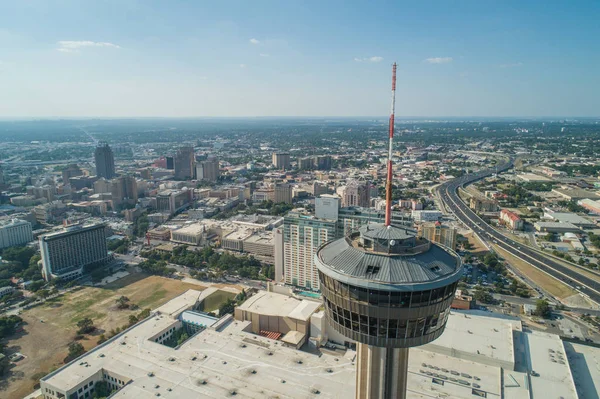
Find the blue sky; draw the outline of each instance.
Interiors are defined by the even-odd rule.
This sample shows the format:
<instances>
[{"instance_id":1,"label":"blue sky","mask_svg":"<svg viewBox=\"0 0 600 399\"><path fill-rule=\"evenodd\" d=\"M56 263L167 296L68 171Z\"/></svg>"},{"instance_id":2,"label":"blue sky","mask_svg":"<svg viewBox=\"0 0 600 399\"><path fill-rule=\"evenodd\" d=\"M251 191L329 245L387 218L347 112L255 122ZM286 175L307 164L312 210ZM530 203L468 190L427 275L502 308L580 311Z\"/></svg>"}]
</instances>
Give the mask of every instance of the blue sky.
<instances>
[{"instance_id":1,"label":"blue sky","mask_svg":"<svg viewBox=\"0 0 600 399\"><path fill-rule=\"evenodd\" d=\"M398 62L397 117L410 116L600 116L600 1L380 1L155 1L68 1L0 0L0 117L87 116L384 116L389 112L390 64Z\"/></svg>"}]
</instances>

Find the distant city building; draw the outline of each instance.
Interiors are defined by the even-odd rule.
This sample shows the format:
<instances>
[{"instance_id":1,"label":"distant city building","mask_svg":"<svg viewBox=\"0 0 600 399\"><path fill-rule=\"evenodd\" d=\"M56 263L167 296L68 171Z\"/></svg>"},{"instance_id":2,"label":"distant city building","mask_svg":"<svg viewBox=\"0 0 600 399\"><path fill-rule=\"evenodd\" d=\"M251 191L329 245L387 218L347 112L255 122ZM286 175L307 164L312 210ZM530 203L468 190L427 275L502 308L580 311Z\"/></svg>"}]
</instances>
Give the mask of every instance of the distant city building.
<instances>
[{"instance_id":1,"label":"distant city building","mask_svg":"<svg viewBox=\"0 0 600 399\"><path fill-rule=\"evenodd\" d=\"M592 213L598 215L600 215L600 201L597 201L588 199L585 199L578 201L579 206L580 205Z\"/></svg>"},{"instance_id":2,"label":"distant city building","mask_svg":"<svg viewBox=\"0 0 600 399\"><path fill-rule=\"evenodd\" d=\"M100 178L93 183L93 187L94 193L98 194L105 193L110 193L112 190L112 181L104 178Z\"/></svg>"},{"instance_id":3,"label":"distant city building","mask_svg":"<svg viewBox=\"0 0 600 399\"><path fill-rule=\"evenodd\" d=\"M274 202L277 203L283 203L292 204L292 186L289 184L276 184L274 190L275 197Z\"/></svg>"},{"instance_id":4,"label":"distant city building","mask_svg":"<svg viewBox=\"0 0 600 399\"><path fill-rule=\"evenodd\" d=\"M41 273L48 282L53 278L60 278L64 280L69 280L80 277L84 274L104 265L112 259L108 252L106 240L105 224L100 223L85 226L79 225L69 227L57 232L45 234L39 237L40 248L43 268Z\"/></svg>"},{"instance_id":5,"label":"distant city building","mask_svg":"<svg viewBox=\"0 0 600 399\"><path fill-rule=\"evenodd\" d=\"M290 154L287 152L274 152L272 155L272 164L278 169L289 169L290 167L290 160L291 162Z\"/></svg>"},{"instance_id":6,"label":"distant city building","mask_svg":"<svg viewBox=\"0 0 600 399\"><path fill-rule=\"evenodd\" d=\"M524 224L523 220L519 216L513 212L507 209L502 209L500 213L500 221L502 222L513 230L523 230Z\"/></svg>"},{"instance_id":7,"label":"distant city building","mask_svg":"<svg viewBox=\"0 0 600 399\"><path fill-rule=\"evenodd\" d=\"M370 186L368 182L354 180L350 180L345 186L338 188L338 194L340 195L343 207L352 207L356 206L361 207L370 207Z\"/></svg>"},{"instance_id":8,"label":"distant city building","mask_svg":"<svg viewBox=\"0 0 600 399\"><path fill-rule=\"evenodd\" d=\"M476 212L493 212L498 211L498 205L496 201L487 199L483 199L475 197L471 197L469 201L470 208Z\"/></svg>"},{"instance_id":9,"label":"distant city building","mask_svg":"<svg viewBox=\"0 0 600 399\"><path fill-rule=\"evenodd\" d=\"M212 182L216 182L219 178L220 174L219 165L219 160L215 157L209 157L207 160L199 162L196 166L196 178L199 180L206 180Z\"/></svg>"},{"instance_id":10,"label":"distant city building","mask_svg":"<svg viewBox=\"0 0 600 399\"><path fill-rule=\"evenodd\" d=\"M453 250L456 248L457 236L457 229L442 224L438 221L434 222L423 223L419 225L418 232L418 237L423 237L432 242L439 243Z\"/></svg>"},{"instance_id":11,"label":"distant city building","mask_svg":"<svg viewBox=\"0 0 600 399\"><path fill-rule=\"evenodd\" d=\"M69 164L64 170L63 168L62 174L63 184L69 184L69 179L73 177L82 176L83 172L80 167L76 164Z\"/></svg>"},{"instance_id":12,"label":"distant city building","mask_svg":"<svg viewBox=\"0 0 600 399\"><path fill-rule=\"evenodd\" d=\"M2 249L10 247L23 245L33 241L32 227L30 223L26 221L17 219L15 219L8 221L0 222L0 249Z\"/></svg>"},{"instance_id":13,"label":"distant city building","mask_svg":"<svg viewBox=\"0 0 600 399\"><path fill-rule=\"evenodd\" d=\"M313 184L313 194L316 198L324 194L330 194L331 192L328 185L321 182L315 181Z\"/></svg>"},{"instance_id":14,"label":"distant city building","mask_svg":"<svg viewBox=\"0 0 600 399\"><path fill-rule=\"evenodd\" d=\"M174 158L174 164L175 178L184 180L193 178L194 174L194 163L195 159L193 147L187 146L179 149L176 154Z\"/></svg>"},{"instance_id":15,"label":"distant city building","mask_svg":"<svg viewBox=\"0 0 600 399\"><path fill-rule=\"evenodd\" d=\"M442 213L440 211L432 210L415 210L411 212L412 218L413 218L415 222L426 222L437 221L442 217Z\"/></svg>"},{"instance_id":16,"label":"distant city building","mask_svg":"<svg viewBox=\"0 0 600 399\"><path fill-rule=\"evenodd\" d=\"M315 159L312 157L300 157L297 159L297 163L298 169L303 170L310 170L314 169L315 165Z\"/></svg>"},{"instance_id":17,"label":"distant city building","mask_svg":"<svg viewBox=\"0 0 600 399\"><path fill-rule=\"evenodd\" d=\"M534 223L535 230L541 233L581 233L581 229L571 223L561 222L541 222L539 221Z\"/></svg>"},{"instance_id":18,"label":"distant city building","mask_svg":"<svg viewBox=\"0 0 600 399\"><path fill-rule=\"evenodd\" d=\"M319 219L338 220L340 204L340 200L339 196L335 195L322 195L315 199L315 216Z\"/></svg>"},{"instance_id":19,"label":"distant city building","mask_svg":"<svg viewBox=\"0 0 600 399\"><path fill-rule=\"evenodd\" d=\"M96 175L99 177L103 177L107 179L112 179L115 175L115 170L114 157L113 152L110 146L106 143L102 143L96 147L94 154L96 169Z\"/></svg>"},{"instance_id":20,"label":"distant city building","mask_svg":"<svg viewBox=\"0 0 600 399\"><path fill-rule=\"evenodd\" d=\"M173 170L174 168L174 157L172 156L169 156L165 157L165 168L169 170Z\"/></svg>"},{"instance_id":21,"label":"distant city building","mask_svg":"<svg viewBox=\"0 0 600 399\"><path fill-rule=\"evenodd\" d=\"M332 157L329 155L322 155L316 157L315 162L316 169L321 170L330 170L332 167Z\"/></svg>"},{"instance_id":22,"label":"distant city building","mask_svg":"<svg viewBox=\"0 0 600 399\"><path fill-rule=\"evenodd\" d=\"M185 189L183 190L166 190L159 192L156 198L156 209L160 212L167 212L172 215L184 209L190 205L192 198L192 191Z\"/></svg>"},{"instance_id":23,"label":"distant city building","mask_svg":"<svg viewBox=\"0 0 600 399\"><path fill-rule=\"evenodd\" d=\"M123 176L112 180L111 185L111 191L113 206L114 208L118 208L123 205L127 204L129 205L133 205L137 202L138 194L137 184L136 179L132 176Z\"/></svg>"}]
</instances>

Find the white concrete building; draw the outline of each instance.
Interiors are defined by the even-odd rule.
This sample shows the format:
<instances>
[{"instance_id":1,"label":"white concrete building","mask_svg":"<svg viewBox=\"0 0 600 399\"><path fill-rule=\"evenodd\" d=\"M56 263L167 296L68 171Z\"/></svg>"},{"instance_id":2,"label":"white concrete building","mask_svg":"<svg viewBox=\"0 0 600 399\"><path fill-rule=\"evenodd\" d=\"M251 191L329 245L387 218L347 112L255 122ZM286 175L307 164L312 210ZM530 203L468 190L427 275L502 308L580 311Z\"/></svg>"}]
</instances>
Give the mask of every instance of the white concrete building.
<instances>
[{"instance_id":1,"label":"white concrete building","mask_svg":"<svg viewBox=\"0 0 600 399\"><path fill-rule=\"evenodd\" d=\"M5 221L0 224L0 249L27 244L33 240L32 227L30 223L26 221L17 219L14 219L9 221Z\"/></svg>"}]
</instances>

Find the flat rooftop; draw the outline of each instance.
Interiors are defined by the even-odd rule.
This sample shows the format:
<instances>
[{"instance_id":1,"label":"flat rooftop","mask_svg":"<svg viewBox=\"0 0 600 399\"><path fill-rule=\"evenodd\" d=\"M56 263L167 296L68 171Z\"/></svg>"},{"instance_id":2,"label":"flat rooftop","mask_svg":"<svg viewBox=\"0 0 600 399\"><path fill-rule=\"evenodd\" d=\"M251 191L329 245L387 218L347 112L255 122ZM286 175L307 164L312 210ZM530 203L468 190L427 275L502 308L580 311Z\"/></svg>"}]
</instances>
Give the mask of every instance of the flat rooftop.
<instances>
[{"instance_id":1,"label":"flat rooftop","mask_svg":"<svg viewBox=\"0 0 600 399\"><path fill-rule=\"evenodd\" d=\"M288 317L301 320L308 320L312 314L321 306L322 303L305 300L300 300L281 294L262 291L246 300L242 305L237 307L237 309L254 313L258 313L262 315Z\"/></svg>"},{"instance_id":2,"label":"flat rooftop","mask_svg":"<svg viewBox=\"0 0 600 399\"><path fill-rule=\"evenodd\" d=\"M204 224L200 223L193 223L195 224L190 224L173 231L173 233L186 234L190 234L197 235L201 234L205 231L206 227Z\"/></svg>"}]
</instances>

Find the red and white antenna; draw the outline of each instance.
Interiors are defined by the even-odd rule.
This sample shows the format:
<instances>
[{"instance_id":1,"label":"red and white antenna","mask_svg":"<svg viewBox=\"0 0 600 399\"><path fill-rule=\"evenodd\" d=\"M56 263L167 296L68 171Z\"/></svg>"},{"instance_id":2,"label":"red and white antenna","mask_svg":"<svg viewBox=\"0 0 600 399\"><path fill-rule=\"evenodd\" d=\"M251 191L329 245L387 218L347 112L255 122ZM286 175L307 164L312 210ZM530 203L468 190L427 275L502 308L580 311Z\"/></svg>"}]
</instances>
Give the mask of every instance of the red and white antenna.
<instances>
[{"instance_id":1,"label":"red and white antenna","mask_svg":"<svg viewBox=\"0 0 600 399\"><path fill-rule=\"evenodd\" d=\"M391 214L392 192L392 162L393 140L394 133L395 103L396 77L396 70L397 66L395 62L392 67L392 80L391 103L391 112L389 122L389 141L387 169L386 190L386 203L385 226L391 226Z\"/></svg>"}]
</instances>

